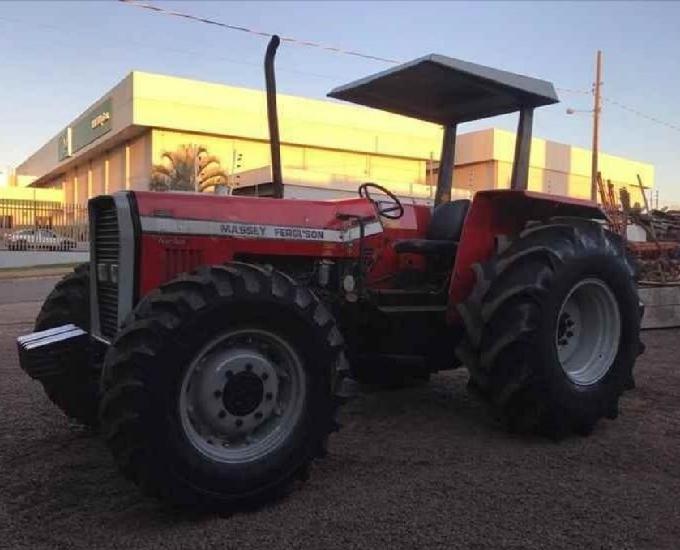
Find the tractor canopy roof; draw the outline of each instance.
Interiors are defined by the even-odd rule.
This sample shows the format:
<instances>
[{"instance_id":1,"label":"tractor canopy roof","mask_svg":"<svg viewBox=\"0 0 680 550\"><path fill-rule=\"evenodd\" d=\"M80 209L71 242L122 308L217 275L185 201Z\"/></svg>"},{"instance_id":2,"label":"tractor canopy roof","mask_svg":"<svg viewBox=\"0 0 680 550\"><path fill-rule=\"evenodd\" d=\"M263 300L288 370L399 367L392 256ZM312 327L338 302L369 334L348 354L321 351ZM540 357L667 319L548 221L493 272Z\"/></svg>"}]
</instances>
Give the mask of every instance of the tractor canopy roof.
<instances>
[{"instance_id":1,"label":"tractor canopy roof","mask_svg":"<svg viewBox=\"0 0 680 550\"><path fill-rule=\"evenodd\" d=\"M551 82L521 75L436 54L432 54L333 89L328 96L410 117L444 125L454 124L514 112L527 107L531 108L557 103L559 99Z\"/></svg>"}]
</instances>

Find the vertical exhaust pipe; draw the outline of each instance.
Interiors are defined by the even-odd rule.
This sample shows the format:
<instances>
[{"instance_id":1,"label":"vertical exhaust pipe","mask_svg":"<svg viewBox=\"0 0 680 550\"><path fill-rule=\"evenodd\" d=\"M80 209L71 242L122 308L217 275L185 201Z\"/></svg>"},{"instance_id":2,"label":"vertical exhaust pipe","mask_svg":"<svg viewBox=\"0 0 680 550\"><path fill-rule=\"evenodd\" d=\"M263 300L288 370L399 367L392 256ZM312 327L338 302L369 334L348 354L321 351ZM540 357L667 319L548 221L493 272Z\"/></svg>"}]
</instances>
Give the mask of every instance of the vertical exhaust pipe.
<instances>
[{"instance_id":1,"label":"vertical exhaust pipe","mask_svg":"<svg viewBox=\"0 0 680 550\"><path fill-rule=\"evenodd\" d=\"M277 108L276 97L276 87L274 67L274 60L277 49L280 44L280 39L278 35L273 35L267 47L264 66L265 70L266 93L267 97L267 109L270 143L272 174L273 198L283 198L283 187L280 152L280 143Z\"/></svg>"}]
</instances>

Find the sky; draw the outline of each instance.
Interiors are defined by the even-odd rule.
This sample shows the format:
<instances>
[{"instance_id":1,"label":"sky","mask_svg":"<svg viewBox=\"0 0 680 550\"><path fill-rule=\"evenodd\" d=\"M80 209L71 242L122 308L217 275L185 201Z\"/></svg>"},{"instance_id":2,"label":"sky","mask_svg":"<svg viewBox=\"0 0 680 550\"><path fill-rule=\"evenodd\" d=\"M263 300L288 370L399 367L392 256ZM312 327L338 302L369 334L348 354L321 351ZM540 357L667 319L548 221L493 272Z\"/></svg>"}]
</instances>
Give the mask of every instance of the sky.
<instances>
[{"instance_id":1,"label":"sky","mask_svg":"<svg viewBox=\"0 0 680 550\"><path fill-rule=\"evenodd\" d=\"M539 109L534 116L534 136L590 148L593 118L587 113L567 115L565 109L591 110L592 96L564 90L590 91L594 78L595 51L602 49L604 60L602 95L674 126L676 130L651 121L606 101L603 105L600 148L605 152L654 164L661 205L680 201L680 2L565 2L195 2L149 2L160 6L250 28L404 61L433 52L553 81L563 103ZM132 70L148 71L253 88L263 88L262 60L267 38L161 15L115 1L45 2L0 2L0 166L19 164ZM284 43L277 55L277 84L279 92L322 99L331 88L393 66L389 64ZM506 116L462 126L461 131L492 126L515 130L516 119Z\"/></svg>"}]
</instances>

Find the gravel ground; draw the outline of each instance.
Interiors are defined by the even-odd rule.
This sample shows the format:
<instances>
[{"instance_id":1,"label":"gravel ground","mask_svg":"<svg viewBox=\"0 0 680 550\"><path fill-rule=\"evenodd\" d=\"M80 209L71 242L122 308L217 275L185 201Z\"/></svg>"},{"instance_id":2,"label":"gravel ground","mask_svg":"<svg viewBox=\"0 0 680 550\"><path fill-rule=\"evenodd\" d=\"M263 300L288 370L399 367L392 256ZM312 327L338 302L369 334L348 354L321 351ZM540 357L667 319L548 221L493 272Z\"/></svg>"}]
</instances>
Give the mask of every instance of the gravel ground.
<instances>
[{"instance_id":1,"label":"gravel ground","mask_svg":"<svg viewBox=\"0 0 680 550\"><path fill-rule=\"evenodd\" d=\"M40 303L36 301L0 304L0 548L239 548L380 548L384 547L473 548L677 548L680 540L680 400L680 330L648 332L643 337L649 349L637 365L638 388L624 397L618 421L603 421L589 438L576 437L558 444L538 439L512 437L500 430L465 389L464 371L435 376L430 384L415 389L361 394L343 410L343 431L331 439L331 455L313 468L308 483L298 485L287 499L259 511L224 517L184 517L138 495L136 488L119 477L101 440L69 424L44 396L39 385L19 370L14 345L15 336L27 331Z\"/></svg>"}]
</instances>

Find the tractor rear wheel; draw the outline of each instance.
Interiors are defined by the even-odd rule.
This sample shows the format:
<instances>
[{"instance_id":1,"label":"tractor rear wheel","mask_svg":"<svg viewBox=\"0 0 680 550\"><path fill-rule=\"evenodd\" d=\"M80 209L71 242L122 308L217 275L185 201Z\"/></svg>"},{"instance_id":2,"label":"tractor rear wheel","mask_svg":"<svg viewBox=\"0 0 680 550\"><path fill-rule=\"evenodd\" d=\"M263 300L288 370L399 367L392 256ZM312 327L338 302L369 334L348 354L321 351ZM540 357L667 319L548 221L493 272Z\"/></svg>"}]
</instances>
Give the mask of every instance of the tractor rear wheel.
<instances>
[{"instance_id":1,"label":"tractor rear wheel","mask_svg":"<svg viewBox=\"0 0 680 550\"><path fill-rule=\"evenodd\" d=\"M96 426L98 418L100 366L86 361L70 365L69 371L62 376L41 381L48 397L68 416L88 426ZM35 322L35 331L40 331L66 324L72 323L86 331L90 331L90 279L89 264L81 264L59 282L47 297Z\"/></svg>"},{"instance_id":2,"label":"tractor rear wheel","mask_svg":"<svg viewBox=\"0 0 680 550\"><path fill-rule=\"evenodd\" d=\"M104 394L100 412L105 439L121 471L146 493L183 506L228 510L236 506L261 504L284 493L294 479L304 479L313 459L324 455L328 434L339 427L334 419L341 400L336 393L344 369L343 340L329 311L310 290L283 273L260 266L233 262L224 266L205 267L165 284L149 294L137 306L106 355L103 379Z\"/></svg>"},{"instance_id":3,"label":"tractor rear wheel","mask_svg":"<svg viewBox=\"0 0 680 550\"><path fill-rule=\"evenodd\" d=\"M642 349L639 339L640 311L635 279L635 269L619 237L607 231L598 223L582 219L562 218L527 229L513 242L497 239L505 248L489 261L474 267L477 279L473 292L458 309L467 330L457 353L470 370L472 387L490 402L512 431L539 433L557 439L573 432L587 435L601 417L617 418L619 396L634 385L632 371L636 359Z\"/></svg>"}]
</instances>

